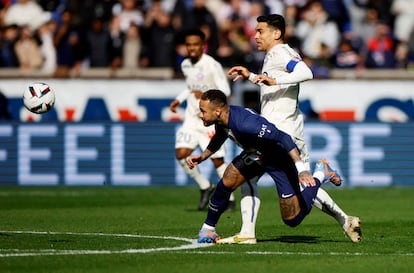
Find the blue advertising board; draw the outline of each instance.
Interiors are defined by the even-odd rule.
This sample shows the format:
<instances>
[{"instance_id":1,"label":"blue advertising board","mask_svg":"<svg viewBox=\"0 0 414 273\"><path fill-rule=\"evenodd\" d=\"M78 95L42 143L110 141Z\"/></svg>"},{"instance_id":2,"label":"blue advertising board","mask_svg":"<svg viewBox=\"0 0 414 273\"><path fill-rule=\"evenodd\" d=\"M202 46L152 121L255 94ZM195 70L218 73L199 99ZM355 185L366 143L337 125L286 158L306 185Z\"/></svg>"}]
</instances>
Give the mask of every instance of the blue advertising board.
<instances>
[{"instance_id":1,"label":"blue advertising board","mask_svg":"<svg viewBox=\"0 0 414 273\"><path fill-rule=\"evenodd\" d=\"M131 186L174 185L182 186L196 184L187 177L175 160L174 146L175 132L179 123L171 122L122 122L101 121L103 122L49 123L32 123L16 122L0 124L0 185L46 185L50 186L65 185L127 185ZM414 123L337 123L307 122L305 129L305 136L313 162L320 158L326 158L345 178L344 186L369 186L414 185L414 141L413 137ZM201 165L201 170L213 181L218 180L211 162L207 161ZM229 163L239 150L231 141L226 143L228 153L225 160ZM261 179L262 185L273 185L267 176Z\"/></svg>"}]
</instances>

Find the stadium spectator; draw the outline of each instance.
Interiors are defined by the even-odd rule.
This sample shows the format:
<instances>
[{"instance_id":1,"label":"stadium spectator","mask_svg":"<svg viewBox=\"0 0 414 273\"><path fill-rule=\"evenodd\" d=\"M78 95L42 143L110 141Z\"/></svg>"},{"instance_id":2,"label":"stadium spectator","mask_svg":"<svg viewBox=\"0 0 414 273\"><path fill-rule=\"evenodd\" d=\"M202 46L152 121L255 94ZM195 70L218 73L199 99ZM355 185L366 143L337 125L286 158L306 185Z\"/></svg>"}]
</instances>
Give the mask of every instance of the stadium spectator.
<instances>
[{"instance_id":1,"label":"stadium spectator","mask_svg":"<svg viewBox=\"0 0 414 273\"><path fill-rule=\"evenodd\" d=\"M392 2L391 13L395 16L394 27L393 32L396 39L400 42L407 42L409 38L411 32L414 27L414 0L396 0Z\"/></svg>"},{"instance_id":2,"label":"stadium spectator","mask_svg":"<svg viewBox=\"0 0 414 273\"><path fill-rule=\"evenodd\" d=\"M86 56L89 62L89 67L109 67L111 64L111 36L108 30L104 25L103 19L99 18L94 18L89 29L86 34L87 51Z\"/></svg>"},{"instance_id":3,"label":"stadium spectator","mask_svg":"<svg viewBox=\"0 0 414 273\"><path fill-rule=\"evenodd\" d=\"M367 44L369 38L375 33L377 24L378 24L379 20L380 20L378 11L375 8L371 7L367 7L365 14L362 20L358 26L353 29L353 30L356 34L358 36L363 39L364 44Z\"/></svg>"},{"instance_id":4,"label":"stadium spectator","mask_svg":"<svg viewBox=\"0 0 414 273\"><path fill-rule=\"evenodd\" d=\"M350 40L355 49L363 52L368 39L374 31L377 22L381 20L390 26L390 33L395 34L396 42L393 49L398 63L397 67L404 67L408 57L407 40L414 20L412 4L414 0L309 0L181 0L90 0L86 1L64 0L13 0L15 1L0 1L0 27L10 35L13 31L11 25L30 25L31 31L36 31L46 21L54 20L58 27L54 39L59 62L73 63L58 65L58 71L63 71L62 67L71 67L78 75L85 53L81 49L87 47L87 34L94 18L100 18L105 26L111 28L112 18L119 16L122 35L125 35L131 22L139 27L143 43L141 52L144 57L141 62L142 67L156 67L165 66L177 69L182 58L182 42L177 42L184 29L195 27L203 28L208 37L206 50L209 55L220 57L219 61L225 66L230 66L244 56L247 65L259 58L254 45L250 44L252 31L249 23L257 17L257 10L264 8L263 15L270 12L285 15L289 28L295 28L298 35L289 42L313 63L313 67L319 71L325 71L334 66L333 54L338 51L339 41L343 39ZM99 57L112 60L107 67L120 67L122 63L123 36L113 34L111 29L111 49L108 56ZM13 58L7 51L13 41L8 38L1 37L0 51L3 53L1 67L14 67ZM149 18L154 5L159 5L166 16L161 14L153 26L144 26L145 18ZM73 51L69 54L62 54L62 33L64 28L71 29L71 39L66 39L66 44L71 40L71 45L65 45ZM325 14L316 12L308 12L315 2L319 3ZM68 10L72 17L69 28L65 22ZM316 37L317 30L323 29L323 38ZM336 32L330 26L334 21L337 26ZM297 14L292 18L289 13L295 9ZM161 21L167 22L163 26L159 26ZM304 33L298 31L300 25ZM363 38L365 43L360 43ZM300 38L298 44L296 38Z\"/></svg>"},{"instance_id":5,"label":"stadium spectator","mask_svg":"<svg viewBox=\"0 0 414 273\"><path fill-rule=\"evenodd\" d=\"M4 21L4 25L12 25L14 24L20 27L28 26L31 31L37 30L37 28L45 22L51 19L51 15L50 12L45 12L42 8L36 1L32 0L16 0L16 2L12 4L5 10Z\"/></svg>"},{"instance_id":6,"label":"stadium spectator","mask_svg":"<svg viewBox=\"0 0 414 273\"><path fill-rule=\"evenodd\" d=\"M136 24L134 25L142 26L144 23L144 15L142 11L137 7L137 0L120 0L119 3L114 5L113 8L113 16L119 16L120 24L120 28L123 33L127 32L128 29L131 23Z\"/></svg>"},{"instance_id":7,"label":"stadium spectator","mask_svg":"<svg viewBox=\"0 0 414 273\"><path fill-rule=\"evenodd\" d=\"M343 39L340 43L338 47L338 49L334 57L334 61L336 69L337 68L354 68L358 67L361 63L361 58L359 53L353 46L351 41L346 39Z\"/></svg>"},{"instance_id":8,"label":"stadium spectator","mask_svg":"<svg viewBox=\"0 0 414 273\"><path fill-rule=\"evenodd\" d=\"M72 12L68 10L62 11L61 19L57 26L56 32L54 38L54 44L56 48L57 52L57 67L55 75L57 77L66 77L70 76L71 71L75 75L79 75L84 57L85 52L83 48L84 46L81 33L73 24L72 20L73 18Z\"/></svg>"},{"instance_id":9,"label":"stadium spectator","mask_svg":"<svg viewBox=\"0 0 414 273\"><path fill-rule=\"evenodd\" d=\"M329 20L329 17L327 13L324 9L320 1L310 1L301 15L302 20L298 22L295 31L296 35L301 41L301 50L305 57L309 57L315 65L325 67L330 67L332 63L331 59L335 53L340 40L340 32L335 22Z\"/></svg>"},{"instance_id":10,"label":"stadium spectator","mask_svg":"<svg viewBox=\"0 0 414 273\"><path fill-rule=\"evenodd\" d=\"M395 42L391 34L390 26L384 22L377 22L376 29L374 35L369 38L367 44L367 50L365 54L365 66L368 68L396 68L395 47Z\"/></svg>"},{"instance_id":11,"label":"stadium spectator","mask_svg":"<svg viewBox=\"0 0 414 273\"><path fill-rule=\"evenodd\" d=\"M143 32L144 52L145 56L148 60L148 65L152 67L174 67L175 63L176 53L175 54L176 33L173 27L171 15L163 10L160 0L153 0L151 6L147 11L145 15Z\"/></svg>"},{"instance_id":12,"label":"stadium spectator","mask_svg":"<svg viewBox=\"0 0 414 273\"><path fill-rule=\"evenodd\" d=\"M409 37L409 39L407 43L407 67L410 68L414 68L414 27Z\"/></svg>"},{"instance_id":13,"label":"stadium spectator","mask_svg":"<svg viewBox=\"0 0 414 273\"><path fill-rule=\"evenodd\" d=\"M392 2L395 0L369 0L369 1L368 5L373 8L377 10L379 15L379 19L383 22L384 22L390 25L391 27L393 20L393 16L390 11L391 11Z\"/></svg>"},{"instance_id":14,"label":"stadium spectator","mask_svg":"<svg viewBox=\"0 0 414 273\"><path fill-rule=\"evenodd\" d=\"M0 53L1 59L0 63L2 67L10 67L8 68L18 67L19 65L15 51L14 46L18 38L19 34L19 29L17 25L10 25L2 27L1 31L0 48Z\"/></svg>"},{"instance_id":15,"label":"stadium spectator","mask_svg":"<svg viewBox=\"0 0 414 273\"><path fill-rule=\"evenodd\" d=\"M19 32L19 37L16 42L14 47L19 64L19 68L23 71L27 71L31 70L38 69L42 66L43 60L42 54L38 43L36 39L34 39L32 29L28 26L21 26Z\"/></svg>"},{"instance_id":16,"label":"stadium spectator","mask_svg":"<svg viewBox=\"0 0 414 273\"><path fill-rule=\"evenodd\" d=\"M393 33L395 37L396 41L396 45L395 54L397 62L397 67L402 68L408 67L409 59L409 48L408 44L412 30L414 29L414 0L394 0L391 7L391 12L395 17Z\"/></svg>"},{"instance_id":17,"label":"stadium spectator","mask_svg":"<svg viewBox=\"0 0 414 273\"><path fill-rule=\"evenodd\" d=\"M54 34L56 27L56 23L54 20L50 20L42 25L38 28L37 35L40 41L40 48L42 55L43 59L42 70L47 73L54 73L56 69L57 65L57 56L56 49L53 42Z\"/></svg>"},{"instance_id":18,"label":"stadium spectator","mask_svg":"<svg viewBox=\"0 0 414 273\"><path fill-rule=\"evenodd\" d=\"M126 33L125 40L123 44L122 53L122 67L127 68L136 68L140 66L141 47L142 40L141 42L140 30L138 26L132 23Z\"/></svg>"},{"instance_id":19,"label":"stadium spectator","mask_svg":"<svg viewBox=\"0 0 414 273\"><path fill-rule=\"evenodd\" d=\"M206 38L206 42L205 53L206 53L216 58L216 52L218 48L219 30L218 25L214 16L207 7L206 4L207 0L194 0L191 7L188 11L184 19L185 29L198 28L202 28L207 37Z\"/></svg>"},{"instance_id":20,"label":"stadium spectator","mask_svg":"<svg viewBox=\"0 0 414 273\"><path fill-rule=\"evenodd\" d=\"M348 7L347 6L345 2L345 0L321 0L321 3L324 9L328 15L330 20L334 21L337 25L339 31L343 33L344 32L349 31L351 28L351 20Z\"/></svg>"}]
</instances>

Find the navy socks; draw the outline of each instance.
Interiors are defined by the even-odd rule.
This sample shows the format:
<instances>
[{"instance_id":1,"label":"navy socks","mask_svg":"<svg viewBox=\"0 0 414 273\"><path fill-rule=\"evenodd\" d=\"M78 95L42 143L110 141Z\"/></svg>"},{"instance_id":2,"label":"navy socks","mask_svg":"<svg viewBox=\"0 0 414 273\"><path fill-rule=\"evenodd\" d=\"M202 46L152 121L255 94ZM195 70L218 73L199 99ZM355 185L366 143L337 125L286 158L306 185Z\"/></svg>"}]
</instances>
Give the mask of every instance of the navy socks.
<instances>
[{"instance_id":1,"label":"navy socks","mask_svg":"<svg viewBox=\"0 0 414 273\"><path fill-rule=\"evenodd\" d=\"M226 187L223 183L222 178L218 183L214 192L211 198L209 205L207 217L205 221L205 223L211 226L215 227L221 215L227 208L229 200L229 198L232 192L232 190Z\"/></svg>"}]
</instances>

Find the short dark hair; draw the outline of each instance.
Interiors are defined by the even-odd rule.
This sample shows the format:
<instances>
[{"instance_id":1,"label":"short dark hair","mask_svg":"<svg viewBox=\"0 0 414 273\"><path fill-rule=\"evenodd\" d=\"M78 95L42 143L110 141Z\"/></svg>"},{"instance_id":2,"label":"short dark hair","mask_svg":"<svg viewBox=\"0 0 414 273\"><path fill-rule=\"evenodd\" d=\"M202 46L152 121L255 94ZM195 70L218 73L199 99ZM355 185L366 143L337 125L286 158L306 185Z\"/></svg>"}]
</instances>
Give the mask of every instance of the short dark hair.
<instances>
[{"instance_id":1,"label":"short dark hair","mask_svg":"<svg viewBox=\"0 0 414 273\"><path fill-rule=\"evenodd\" d=\"M216 106L220 106L221 107L227 105L227 98L225 94L221 91L217 89L210 89L202 94L201 99L202 100L206 100L210 101L210 103Z\"/></svg>"},{"instance_id":2,"label":"short dark hair","mask_svg":"<svg viewBox=\"0 0 414 273\"><path fill-rule=\"evenodd\" d=\"M283 38L285 34L286 24L285 25L285 20L283 16L278 14L272 14L268 15L264 15L260 16L257 18L257 22L264 22L268 24L270 26L280 30L281 32L281 38Z\"/></svg>"},{"instance_id":3,"label":"short dark hair","mask_svg":"<svg viewBox=\"0 0 414 273\"><path fill-rule=\"evenodd\" d=\"M197 28L191 28L193 29L189 29L184 33L184 37L192 36L196 36L201 37L199 38L203 41L205 41L206 37L204 32Z\"/></svg>"}]
</instances>

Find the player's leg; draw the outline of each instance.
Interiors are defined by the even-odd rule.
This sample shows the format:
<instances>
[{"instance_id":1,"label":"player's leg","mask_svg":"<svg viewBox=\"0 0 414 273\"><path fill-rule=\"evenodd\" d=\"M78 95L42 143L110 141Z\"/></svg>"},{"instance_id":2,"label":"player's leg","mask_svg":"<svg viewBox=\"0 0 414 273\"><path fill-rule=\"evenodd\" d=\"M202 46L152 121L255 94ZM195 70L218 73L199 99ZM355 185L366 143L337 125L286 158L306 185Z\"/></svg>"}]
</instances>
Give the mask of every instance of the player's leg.
<instances>
[{"instance_id":1,"label":"player's leg","mask_svg":"<svg viewBox=\"0 0 414 273\"><path fill-rule=\"evenodd\" d=\"M200 201L198 205L198 210L203 210L207 206L209 198L214 190L214 186L210 182L200 171L198 167L191 169L187 166L186 159L193 151L198 145L198 138L197 133L193 130L189 130L183 127L181 127L176 134L176 139L175 148L176 158L183 169L191 178L193 178L198 185L200 189Z\"/></svg>"},{"instance_id":2,"label":"player's leg","mask_svg":"<svg viewBox=\"0 0 414 273\"><path fill-rule=\"evenodd\" d=\"M224 158L226 154L226 148L223 144L214 154L210 156L210 158L216 170L218 177L222 178L227 166L225 163ZM211 137L215 132L215 126L211 126L207 127L203 126L201 127L197 127L197 131L199 132L198 139L198 144L201 150L205 150L210 142ZM228 210L234 209L234 199L235 201L234 193L231 193L229 200L230 200ZM208 203L209 199L211 195L206 195L207 199L206 200L206 206Z\"/></svg>"},{"instance_id":3,"label":"player's leg","mask_svg":"<svg viewBox=\"0 0 414 273\"><path fill-rule=\"evenodd\" d=\"M216 243L223 244L256 244L255 228L259 210L260 206L260 198L257 184L259 177L256 177L244 183L240 186L241 192L241 199L240 204L242 220L242 225L239 233L230 237L220 239Z\"/></svg>"},{"instance_id":4,"label":"player's leg","mask_svg":"<svg viewBox=\"0 0 414 273\"><path fill-rule=\"evenodd\" d=\"M314 201L314 206L336 219L336 220L341 226L344 232L347 236L352 242L360 242L362 239L362 233L360 221L359 217L347 215L336 203L329 195L326 191L320 188ZM336 172L333 170L327 170L325 166L328 163L324 160L319 160L316 166L315 172L319 165L320 172L332 172ZM332 181L332 178L330 182L334 184L340 183L340 181Z\"/></svg>"},{"instance_id":5,"label":"player's leg","mask_svg":"<svg viewBox=\"0 0 414 273\"><path fill-rule=\"evenodd\" d=\"M215 230L215 227L220 217L227 208L229 202L229 198L231 194L237 186L244 182L244 178L233 164L229 164L223 177L217 184L214 192L209 203L207 216L201 229L199 233L198 243L214 243L220 239L218 235Z\"/></svg>"},{"instance_id":6,"label":"player's leg","mask_svg":"<svg viewBox=\"0 0 414 273\"><path fill-rule=\"evenodd\" d=\"M217 234L215 232L215 227L220 217L227 207L231 193L245 181L245 177L252 177L260 175L263 173L263 169L260 164L255 163L258 159L257 155L247 154L243 152L233 160L231 164L228 165L222 179L218 182L216 189L211 198L206 219L199 233L199 237L198 241L201 243L210 243L215 242L219 239Z\"/></svg>"},{"instance_id":7,"label":"player's leg","mask_svg":"<svg viewBox=\"0 0 414 273\"><path fill-rule=\"evenodd\" d=\"M309 213L313 205L313 200L316 196L319 187L320 187L322 179L315 177L314 176L316 184L313 186L306 186L300 185L297 172L294 164L287 162L283 168L272 169L268 169L267 173L272 177L275 182L278 194L281 214L282 219L287 226L294 227L300 224Z\"/></svg>"},{"instance_id":8,"label":"player's leg","mask_svg":"<svg viewBox=\"0 0 414 273\"><path fill-rule=\"evenodd\" d=\"M347 215L336 203L331 197L323 188L319 188L313 205L336 220L342 228L345 233L353 242L357 242L361 241L362 237L362 232L360 226L360 221L358 217L352 216ZM301 156L308 170L310 170L310 159L306 144L303 139L295 138L294 140L296 144L301 152Z\"/></svg>"},{"instance_id":9,"label":"player's leg","mask_svg":"<svg viewBox=\"0 0 414 273\"><path fill-rule=\"evenodd\" d=\"M223 156L218 158L211 158L212 161L214 166L215 166L218 177L222 178L224 174L224 172L227 166L227 164L225 164ZM228 206L227 211L234 211L235 207L235 197L234 193L232 193L229 198L229 202Z\"/></svg>"}]
</instances>

